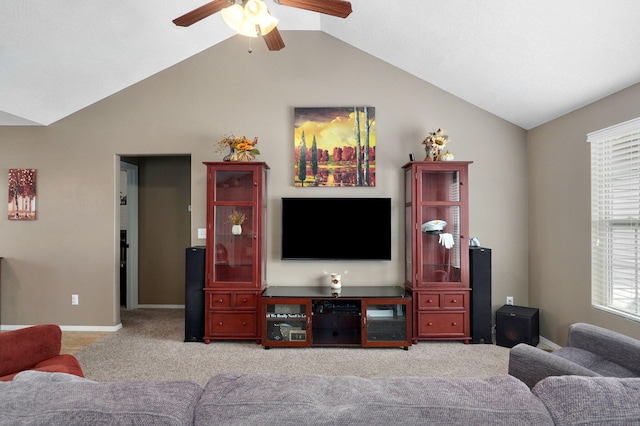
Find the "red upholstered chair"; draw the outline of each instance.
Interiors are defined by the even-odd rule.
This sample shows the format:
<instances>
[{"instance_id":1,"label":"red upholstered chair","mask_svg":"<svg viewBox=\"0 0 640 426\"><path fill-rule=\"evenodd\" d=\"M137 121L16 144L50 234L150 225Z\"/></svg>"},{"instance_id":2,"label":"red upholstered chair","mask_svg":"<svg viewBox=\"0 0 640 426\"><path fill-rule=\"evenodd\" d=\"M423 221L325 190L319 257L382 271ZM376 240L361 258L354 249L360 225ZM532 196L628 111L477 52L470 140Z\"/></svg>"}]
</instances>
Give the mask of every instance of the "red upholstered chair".
<instances>
[{"instance_id":1,"label":"red upholstered chair","mask_svg":"<svg viewBox=\"0 0 640 426\"><path fill-rule=\"evenodd\" d=\"M84 377L79 361L73 355L65 354L60 354L62 333L59 326L51 324L44 324L25 328L17 330L0 333L0 381L10 381L18 373L25 370L35 370L49 372L60 372L73 374L80 377Z\"/></svg>"}]
</instances>

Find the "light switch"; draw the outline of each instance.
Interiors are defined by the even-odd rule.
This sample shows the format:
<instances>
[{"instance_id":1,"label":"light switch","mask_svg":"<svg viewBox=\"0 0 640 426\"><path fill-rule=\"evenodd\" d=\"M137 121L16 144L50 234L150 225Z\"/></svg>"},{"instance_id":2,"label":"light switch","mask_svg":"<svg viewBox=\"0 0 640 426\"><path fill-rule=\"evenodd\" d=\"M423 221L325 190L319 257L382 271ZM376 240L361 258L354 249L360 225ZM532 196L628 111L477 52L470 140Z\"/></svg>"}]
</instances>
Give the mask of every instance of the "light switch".
<instances>
[{"instance_id":1,"label":"light switch","mask_svg":"<svg viewBox=\"0 0 640 426\"><path fill-rule=\"evenodd\" d=\"M198 239L206 239L206 228L198 228Z\"/></svg>"}]
</instances>

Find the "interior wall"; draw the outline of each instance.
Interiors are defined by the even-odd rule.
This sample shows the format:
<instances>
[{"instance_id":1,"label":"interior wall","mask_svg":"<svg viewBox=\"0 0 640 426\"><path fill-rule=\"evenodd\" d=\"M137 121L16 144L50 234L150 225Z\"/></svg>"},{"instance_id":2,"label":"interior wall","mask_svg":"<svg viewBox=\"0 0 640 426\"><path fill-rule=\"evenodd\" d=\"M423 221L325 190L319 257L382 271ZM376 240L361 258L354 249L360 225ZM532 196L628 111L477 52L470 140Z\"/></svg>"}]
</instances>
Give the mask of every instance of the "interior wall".
<instances>
[{"instance_id":1,"label":"interior wall","mask_svg":"<svg viewBox=\"0 0 640 426\"><path fill-rule=\"evenodd\" d=\"M485 246L493 249L493 310L502 305L506 296L514 296L516 304L528 304L528 263L526 131L330 36L320 32L282 32L287 48L269 53L263 44L253 43L253 53L247 53L247 39L238 35L47 127L0 127L0 187L6 187L8 168L38 168L38 221L28 223L0 220L0 256L4 257L2 271L2 325L54 322L62 325L111 326L119 324L117 289L119 270L119 164L116 156L191 155L191 246L205 243L197 238L197 229L206 227L206 172L202 162L221 160L225 153L216 151L215 143L221 136L231 134L259 137L260 159L271 166L268 182L268 247L267 282L271 285L314 285L324 278L324 271L349 271L342 285L383 285L404 283L404 264L402 199L403 189L401 167L413 152L419 160L424 156L422 140L439 127L446 129L451 139L449 146L458 160L470 160L470 231ZM377 262L300 262L280 260L280 198L287 196L368 196L392 198L392 260ZM365 106L376 107L377 152L377 186L372 188L294 188L293 183L293 108L297 106ZM69 304L72 292L81 295L78 307Z\"/></svg>"},{"instance_id":2,"label":"interior wall","mask_svg":"<svg viewBox=\"0 0 640 426\"><path fill-rule=\"evenodd\" d=\"M588 133L621 123L640 116L640 83L532 130L528 132L529 208L530 215L529 226L530 269L529 288L531 305L540 308L541 335L561 345L566 344L566 336L569 325L576 322L587 322L640 338L640 324L591 307L591 261L590 147L586 140Z\"/></svg>"},{"instance_id":3,"label":"interior wall","mask_svg":"<svg viewBox=\"0 0 640 426\"><path fill-rule=\"evenodd\" d=\"M191 215L189 211L191 191L191 162L188 156L155 156L139 158L139 189L138 194L139 216L138 305L185 305L185 248L190 246Z\"/></svg>"}]
</instances>

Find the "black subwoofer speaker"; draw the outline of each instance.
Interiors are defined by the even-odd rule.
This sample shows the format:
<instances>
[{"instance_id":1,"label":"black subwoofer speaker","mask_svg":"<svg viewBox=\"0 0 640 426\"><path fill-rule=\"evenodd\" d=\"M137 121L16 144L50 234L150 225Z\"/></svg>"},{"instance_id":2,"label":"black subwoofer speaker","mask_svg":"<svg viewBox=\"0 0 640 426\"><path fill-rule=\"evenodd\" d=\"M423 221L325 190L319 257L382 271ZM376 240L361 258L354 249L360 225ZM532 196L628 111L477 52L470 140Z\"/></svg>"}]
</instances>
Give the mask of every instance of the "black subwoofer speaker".
<instances>
[{"instance_id":1,"label":"black subwoofer speaker","mask_svg":"<svg viewBox=\"0 0 640 426\"><path fill-rule=\"evenodd\" d=\"M519 343L525 343L533 346L537 346L539 342L539 310L536 308L525 307L512 305L505 305L496 311L496 343L497 345L511 348Z\"/></svg>"},{"instance_id":2,"label":"black subwoofer speaker","mask_svg":"<svg viewBox=\"0 0 640 426\"><path fill-rule=\"evenodd\" d=\"M478 343L493 344L492 333L491 278L491 249L479 247L470 247L469 251L471 298L471 307L470 311L471 317L471 343Z\"/></svg>"},{"instance_id":3,"label":"black subwoofer speaker","mask_svg":"<svg viewBox=\"0 0 640 426\"><path fill-rule=\"evenodd\" d=\"M185 294L185 342L199 342L203 341L204 331L204 298L205 276L205 246L194 246L186 249Z\"/></svg>"}]
</instances>

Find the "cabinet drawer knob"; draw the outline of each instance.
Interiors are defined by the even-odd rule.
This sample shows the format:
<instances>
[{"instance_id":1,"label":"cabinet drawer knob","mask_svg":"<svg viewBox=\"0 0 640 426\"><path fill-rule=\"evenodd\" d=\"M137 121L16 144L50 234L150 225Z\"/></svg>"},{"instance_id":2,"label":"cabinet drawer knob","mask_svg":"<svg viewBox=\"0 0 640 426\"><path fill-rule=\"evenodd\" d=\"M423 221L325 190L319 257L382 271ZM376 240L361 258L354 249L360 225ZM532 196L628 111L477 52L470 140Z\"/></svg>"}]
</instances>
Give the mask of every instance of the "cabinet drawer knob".
<instances>
[{"instance_id":1,"label":"cabinet drawer knob","mask_svg":"<svg viewBox=\"0 0 640 426\"><path fill-rule=\"evenodd\" d=\"M223 325L223 323L221 320L218 325L221 325L219 326Z\"/></svg>"},{"instance_id":2,"label":"cabinet drawer knob","mask_svg":"<svg viewBox=\"0 0 640 426\"><path fill-rule=\"evenodd\" d=\"M219 303L223 303L223 299L219 299L218 302Z\"/></svg>"},{"instance_id":3,"label":"cabinet drawer knob","mask_svg":"<svg viewBox=\"0 0 640 426\"><path fill-rule=\"evenodd\" d=\"M247 301L246 297L245 299L244 297L242 300L243 303L246 303Z\"/></svg>"},{"instance_id":4,"label":"cabinet drawer knob","mask_svg":"<svg viewBox=\"0 0 640 426\"><path fill-rule=\"evenodd\" d=\"M247 322L243 322L243 326L246 326L247 324Z\"/></svg>"},{"instance_id":5,"label":"cabinet drawer knob","mask_svg":"<svg viewBox=\"0 0 640 426\"><path fill-rule=\"evenodd\" d=\"M456 326L458 324L456 322L452 322L452 326Z\"/></svg>"},{"instance_id":6,"label":"cabinet drawer knob","mask_svg":"<svg viewBox=\"0 0 640 426\"><path fill-rule=\"evenodd\" d=\"M433 303L433 300L432 299L428 299L427 303L428 302L429 303Z\"/></svg>"},{"instance_id":7,"label":"cabinet drawer knob","mask_svg":"<svg viewBox=\"0 0 640 426\"><path fill-rule=\"evenodd\" d=\"M431 326L434 324L431 322L430 322L426 325Z\"/></svg>"},{"instance_id":8,"label":"cabinet drawer knob","mask_svg":"<svg viewBox=\"0 0 640 426\"><path fill-rule=\"evenodd\" d=\"M457 303L458 302L457 299L453 299L452 301L453 303Z\"/></svg>"}]
</instances>

